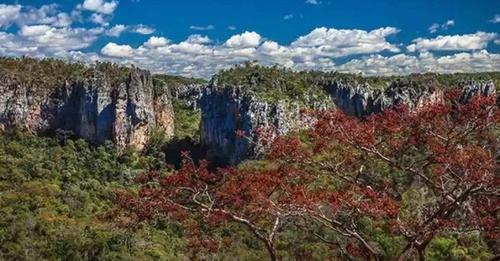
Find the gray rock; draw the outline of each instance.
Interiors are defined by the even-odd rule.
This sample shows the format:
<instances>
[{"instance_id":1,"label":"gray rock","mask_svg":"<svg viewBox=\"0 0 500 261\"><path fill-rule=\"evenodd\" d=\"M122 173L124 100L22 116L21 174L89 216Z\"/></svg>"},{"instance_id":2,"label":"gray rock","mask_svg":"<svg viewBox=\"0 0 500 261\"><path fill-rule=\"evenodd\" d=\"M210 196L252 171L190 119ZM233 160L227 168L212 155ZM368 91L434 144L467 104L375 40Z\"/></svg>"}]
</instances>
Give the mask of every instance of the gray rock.
<instances>
[{"instance_id":1,"label":"gray rock","mask_svg":"<svg viewBox=\"0 0 500 261\"><path fill-rule=\"evenodd\" d=\"M257 132L262 130L274 137L295 131L312 127L316 120L300 113L300 107L298 103L282 101L272 104L258 99L249 92L242 91L239 87L224 86L219 87L216 78L210 86L203 90L200 106L202 112L201 127L201 141L208 149L209 158L223 163L236 164L247 159L255 159L260 157L266 149L268 144L263 143ZM346 114L361 117L376 113L397 105L406 104L412 109L417 109L433 103L437 103L443 101L443 90L436 88L431 85L422 86L412 82L394 82L385 89L381 90L374 90L370 86L345 84L336 80L323 80L313 83L322 87L330 96L336 108L343 110ZM490 82L484 83L470 82L463 85L462 100L467 100L474 95L487 95L495 93L495 86ZM310 108L322 110L330 108L322 104L311 104ZM239 138L235 131L243 130L247 138ZM307 97L301 97L297 99L307 100Z\"/></svg>"},{"instance_id":2,"label":"gray rock","mask_svg":"<svg viewBox=\"0 0 500 261\"><path fill-rule=\"evenodd\" d=\"M296 102L280 101L276 103L272 103L260 100L248 92L243 91L237 87L229 87L219 88L214 84L205 89L200 102L202 117L200 126L201 140L202 144L208 148L208 157L212 160L233 165L247 159L253 159L261 157L269 144L265 143L263 137L258 133L266 133L266 139L289 133L294 130L298 130L312 126L313 122L309 117L300 113L300 105ZM244 131L245 137L239 137L236 131Z\"/></svg>"},{"instance_id":3,"label":"gray rock","mask_svg":"<svg viewBox=\"0 0 500 261\"><path fill-rule=\"evenodd\" d=\"M151 133L155 128L161 130L168 137L172 137L174 133L173 118L173 110L168 91L156 93L150 72L135 69L121 82L113 85L108 76L96 70L92 71L91 76L84 79L68 79L63 86L43 91L37 86L32 86L19 80L15 75L5 73L0 76L0 126L3 130L7 127L16 126L37 134L62 131L84 139L97 145L107 140L112 140L120 147L133 146L141 150L147 142Z\"/></svg>"},{"instance_id":4,"label":"gray rock","mask_svg":"<svg viewBox=\"0 0 500 261\"><path fill-rule=\"evenodd\" d=\"M335 80L331 81L325 81L320 83L331 97L333 102L337 108L343 110L346 114L360 117L383 111L385 109L395 106L405 104L413 108L423 106L427 103L437 102L443 98L443 91L430 86L415 86L410 83L394 82L387 88L383 90L374 89L367 85L353 85L345 84L340 81Z\"/></svg>"}]
</instances>

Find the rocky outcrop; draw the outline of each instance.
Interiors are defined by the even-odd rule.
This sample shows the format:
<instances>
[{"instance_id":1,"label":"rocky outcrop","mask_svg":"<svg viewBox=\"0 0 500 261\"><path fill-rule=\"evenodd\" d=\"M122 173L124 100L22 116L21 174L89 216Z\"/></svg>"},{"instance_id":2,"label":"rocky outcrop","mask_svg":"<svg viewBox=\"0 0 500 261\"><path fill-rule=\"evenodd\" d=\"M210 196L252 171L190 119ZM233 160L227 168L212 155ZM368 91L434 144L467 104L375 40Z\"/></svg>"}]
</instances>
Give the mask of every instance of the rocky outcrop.
<instances>
[{"instance_id":1,"label":"rocky outcrop","mask_svg":"<svg viewBox=\"0 0 500 261\"><path fill-rule=\"evenodd\" d=\"M429 86L415 85L410 83L396 82L391 83L387 89L374 89L367 85L362 85L358 84L352 85L343 83L342 81L333 80L331 81L324 81L317 84L323 85L325 90L331 97L333 102L336 106L347 114L360 117L383 111L384 109L398 105L405 104L413 108L418 108L424 106L429 103L436 103L443 99L443 90Z\"/></svg>"},{"instance_id":2,"label":"rocky outcrop","mask_svg":"<svg viewBox=\"0 0 500 261\"><path fill-rule=\"evenodd\" d=\"M93 70L89 77L78 79L67 79L63 86L52 88L43 88L21 80L16 75L4 72L0 76L0 128L16 126L37 134L46 133L62 133L82 138L94 144L99 144L107 140L112 140L120 147L133 146L140 149L147 143L149 136L153 129L159 129L167 136L173 136L174 125L173 121L174 117L171 101L167 91L157 92L160 88L153 86L152 78L149 72L133 68L128 76L118 82L112 82L109 76L97 70Z\"/></svg>"},{"instance_id":3,"label":"rocky outcrop","mask_svg":"<svg viewBox=\"0 0 500 261\"><path fill-rule=\"evenodd\" d=\"M199 104L203 94L204 94L204 89L206 88L206 84L186 84L180 85L170 87L171 95L173 98L181 100L185 102L191 109L195 110L199 109Z\"/></svg>"},{"instance_id":4,"label":"rocky outcrop","mask_svg":"<svg viewBox=\"0 0 500 261\"><path fill-rule=\"evenodd\" d=\"M315 120L301 113L301 107L298 102L282 101L271 103L261 100L250 92L245 91L238 87L225 87L221 88L215 83L204 90L200 105L202 113L201 126L201 141L209 150L208 155L214 160L231 164L236 164L246 159L258 158L266 148L258 134L263 130L267 135L272 137L311 127ZM387 89L375 90L368 86L344 84L340 81L317 81L314 85L321 86L330 96L334 106L347 114L360 117L369 115L397 105L405 104L414 110L433 103L443 102L443 89L435 88L430 85L419 85L409 82L392 82ZM495 87L492 82L471 82L463 83L462 100L466 101L475 95L490 95L495 93ZM236 133L240 130L244 131L246 138L242 138ZM329 107L318 107L314 105L310 108L319 109L324 109ZM307 97L296 97L297 101L307 99Z\"/></svg>"},{"instance_id":5,"label":"rocky outcrop","mask_svg":"<svg viewBox=\"0 0 500 261\"><path fill-rule=\"evenodd\" d=\"M215 84L205 89L200 102L202 114L200 131L202 144L208 148L208 156L211 160L227 164L236 164L246 159L255 159L262 155L268 145L262 141L281 135L284 135L292 131L304 129L313 125L313 119L301 112L301 106L298 102L280 101L273 103L265 101L239 87L230 87L218 88ZM246 137L241 137L243 133Z\"/></svg>"},{"instance_id":6,"label":"rocky outcrop","mask_svg":"<svg viewBox=\"0 0 500 261\"><path fill-rule=\"evenodd\" d=\"M468 101L473 97L477 95L481 95L485 96L496 95L496 88L493 82L492 81L482 82L472 80L463 83L463 88L462 93L460 99L461 102L464 103Z\"/></svg>"}]
</instances>

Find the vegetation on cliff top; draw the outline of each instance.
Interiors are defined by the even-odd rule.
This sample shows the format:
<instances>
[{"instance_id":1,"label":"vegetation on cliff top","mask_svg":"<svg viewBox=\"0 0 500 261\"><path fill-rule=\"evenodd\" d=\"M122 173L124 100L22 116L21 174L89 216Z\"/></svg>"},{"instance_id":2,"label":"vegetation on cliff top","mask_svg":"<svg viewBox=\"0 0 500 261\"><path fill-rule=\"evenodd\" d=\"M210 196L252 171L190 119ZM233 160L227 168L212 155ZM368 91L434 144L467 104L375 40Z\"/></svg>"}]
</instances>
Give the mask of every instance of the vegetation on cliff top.
<instances>
[{"instance_id":1,"label":"vegetation on cliff top","mask_svg":"<svg viewBox=\"0 0 500 261\"><path fill-rule=\"evenodd\" d=\"M320 86L315 86L318 80L339 80L346 83L355 84L363 84L373 88L384 88L396 81L414 82L418 85L431 82L442 87L454 87L467 80L493 81L497 87L500 86L500 72L438 74L430 73L401 76L376 76L365 77L360 74L350 74L335 72L307 71L298 71L278 66L268 67L248 62L219 72L214 77L219 87L228 86L239 86L267 100L273 101L284 99L310 98L311 102L320 101L324 98L324 94ZM50 89L60 87L67 81L76 80L93 76L94 72L98 71L104 74L112 84L125 81L134 68L113 63L96 61L93 65L50 58L39 59L26 57L15 58L11 57L0 57L0 73L15 75L20 81L28 83L32 86L41 89ZM206 84L207 80L160 74L154 74L153 78L157 86L167 86L172 89L188 85Z\"/></svg>"},{"instance_id":2,"label":"vegetation on cliff top","mask_svg":"<svg viewBox=\"0 0 500 261\"><path fill-rule=\"evenodd\" d=\"M221 71L213 77L217 88L234 87L240 87L242 91L247 92L251 95L269 102L274 103L280 101L295 101L309 106L315 103L319 103L323 104L329 101L328 97L321 87L315 84L311 80L314 73L304 72L297 72L287 68L275 66L271 67L262 66L248 62L242 65L237 66Z\"/></svg>"},{"instance_id":3,"label":"vegetation on cliff top","mask_svg":"<svg viewBox=\"0 0 500 261\"><path fill-rule=\"evenodd\" d=\"M33 88L40 90L48 90L64 86L65 82L78 81L84 79L93 77L96 71L100 72L105 75L108 81L113 85L125 81L133 70L133 68L107 62L97 62L91 66L82 63L74 62L67 62L62 60L49 58L39 59L25 57L19 58L6 58L4 57L0 59L0 72L14 76L22 83L26 83Z\"/></svg>"},{"instance_id":4,"label":"vegetation on cliff top","mask_svg":"<svg viewBox=\"0 0 500 261\"><path fill-rule=\"evenodd\" d=\"M463 83L471 80L484 81L492 81L497 87L500 86L500 72L468 73L442 74L427 73L423 74L415 74L403 76L375 76L365 77L360 74L350 74L335 72L305 71L297 71L283 67L278 66L268 67L248 62L242 65L237 65L231 68L221 71L213 77L217 88L234 87L239 87L243 90L266 101L274 102L281 101L298 101L308 105L318 102L323 102L328 99L321 85L323 82L334 81L338 81L352 85L362 85L369 89L384 89L394 84L410 88L436 87L437 88L448 89L456 87Z\"/></svg>"}]
</instances>

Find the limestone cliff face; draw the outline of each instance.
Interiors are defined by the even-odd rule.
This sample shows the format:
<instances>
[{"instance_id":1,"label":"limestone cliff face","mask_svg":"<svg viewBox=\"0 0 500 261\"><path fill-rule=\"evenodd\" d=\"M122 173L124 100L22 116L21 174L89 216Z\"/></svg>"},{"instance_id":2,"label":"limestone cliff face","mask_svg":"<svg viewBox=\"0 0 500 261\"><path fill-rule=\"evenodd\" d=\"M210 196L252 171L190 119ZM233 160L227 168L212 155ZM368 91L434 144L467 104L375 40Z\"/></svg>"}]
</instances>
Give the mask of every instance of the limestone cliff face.
<instances>
[{"instance_id":1,"label":"limestone cliff face","mask_svg":"<svg viewBox=\"0 0 500 261\"><path fill-rule=\"evenodd\" d=\"M199 109L199 104L202 97L204 93L204 89L206 88L207 84L184 84L182 85L174 86L170 88L171 96L176 99L183 100L187 104L188 104L191 109L195 110Z\"/></svg>"},{"instance_id":2,"label":"limestone cliff face","mask_svg":"<svg viewBox=\"0 0 500 261\"><path fill-rule=\"evenodd\" d=\"M0 128L15 126L25 129L33 133L62 133L82 138L92 143L98 144L110 139L121 147L132 146L142 149L147 142L151 131L156 128L161 130L168 136L173 136L173 111L168 92L158 92L153 84L151 75L146 71L135 69L121 82L112 84L107 75L95 69L88 78L80 79L68 79L63 86L49 89L44 89L22 81L15 76L7 73L0 75Z\"/></svg>"},{"instance_id":3,"label":"limestone cliff face","mask_svg":"<svg viewBox=\"0 0 500 261\"><path fill-rule=\"evenodd\" d=\"M298 102L280 101L271 103L260 99L256 96L237 87L227 87L219 88L215 84L204 89L200 104L202 115L200 127L201 139L202 144L208 148L208 158L230 164L236 164L246 159L255 159L262 155L267 146L258 132L264 132L267 138L286 134L294 130L300 130L312 126L314 121L309 117L301 112L301 106ZM244 131L246 138L239 137L236 131Z\"/></svg>"},{"instance_id":4,"label":"limestone cliff face","mask_svg":"<svg viewBox=\"0 0 500 261\"><path fill-rule=\"evenodd\" d=\"M200 107L202 112L201 127L201 141L209 150L209 155L213 159L218 160L231 164L236 164L246 159L258 158L266 148L257 135L257 130L262 130L274 137L313 126L315 121L309 117L300 113L300 107L298 103L281 101L276 103L271 103L260 100L255 96L236 87L227 87L219 88L216 83L204 90L201 100ZM323 87L330 96L334 106L348 114L360 117L379 112L396 105L406 104L415 109L443 100L443 90L424 86L410 86L396 82L383 90L371 90L365 86L344 84L338 81L322 81L315 84ZM495 87L492 82L471 82L463 83L462 100L466 101L475 95L490 95L495 93ZM236 135L236 130L243 130L249 139L240 138ZM315 109L325 109L329 106L309 106ZM296 97L303 100L308 97Z\"/></svg>"},{"instance_id":5,"label":"limestone cliff face","mask_svg":"<svg viewBox=\"0 0 500 261\"><path fill-rule=\"evenodd\" d=\"M443 100L443 91L439 89L427 86L413 86L394 82L387 88L383 90L378 89L374 90L368 86L364 85L353 85L345 84L340 81L325 81L320 83L330 95L334 104L347 114L360 117L383 111L385 109L396 105L405 104L413 108L418 108L424 106L429 103L435 103Z\"/></svg>"},{"instance_id":6,"label":"limestone cliff face","mask_svg":"<svg viewBox=\"0 0 500 261\"><path fill-rule=\"evenodd\" d=\"M492 81L482 82L477 81L473 80L469 80L471 81L464 82L463 85L463 90L460 99L461 102L466 102L476 95L490 96L491 95L497 95L495 84ZM497 99L497 102L500 101L500 99Z\"/></svg>"}]
</instances>

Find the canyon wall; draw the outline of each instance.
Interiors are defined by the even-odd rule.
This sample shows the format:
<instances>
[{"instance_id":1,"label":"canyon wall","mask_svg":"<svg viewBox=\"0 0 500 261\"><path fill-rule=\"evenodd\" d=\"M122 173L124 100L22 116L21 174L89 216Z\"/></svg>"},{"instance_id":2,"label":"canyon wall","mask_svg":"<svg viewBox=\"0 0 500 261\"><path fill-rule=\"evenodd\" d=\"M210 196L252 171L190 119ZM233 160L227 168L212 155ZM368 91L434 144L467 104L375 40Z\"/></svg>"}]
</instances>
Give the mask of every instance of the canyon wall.
<instances>
[{"instance_id":1,"label":"canyon wall","mask_svg":"<svg viewBox=\"0 0 500 261\"><path fill-rule=\"evenodd\" d=\"M416 110L431 103L436 103L443 100L443 89L420 85L416 86L411 84L394 82L384 89L373 89L368 86L347 84L334 80L332 81L317 81L313 85L322 86L331 99L332 105L326 103L320 106L307 104L285 100L271 103L261 99L242 88L226 86L221 88L214 84L204 89L200 104L202 113L201 126L201 141L209 150L208 156L213 160L231 164L236 164L246 159L255 159L261 156L267 145L262 143L259 134L262 130L269 136L275 137L279 135L284 135L293 131L298 131L312 127L315 120L300 112L305 108L322 109L334 107L343 111L347 114L360 117L369 115L397 105L405 104ZM462 84L462 101L466 101L476 94L489 95L496 93L493 82L485 82L469 81ZM307 97L296 97L297 100L307 100ZM241 134L247 136L242 139Z\"/></svg>"},{"instance_id":2,"label":"canyon wall","mask_svg":"<svg viewBox=\"0 0 500 261\"><path fill-rule=\"evenodd\" d=\"M174 134L174 115L168 91L159 91L159 87L153 85L152 77L149 72L137 69L133 69L128 76L119 82L112 83L109 76L97 70L92 71L91 76L78 79L67 79L63 86L49 87L41 87L22 80L14 74L2 72L0 76L0 129L15 126L29 131L35 134L53 133L82 138L94 144L100 144L107 140L113 141L121 148L131 145L141 150L147 142L150 135L154 128L162 131L168 138Z\"/></svg>"}]
</instances>

